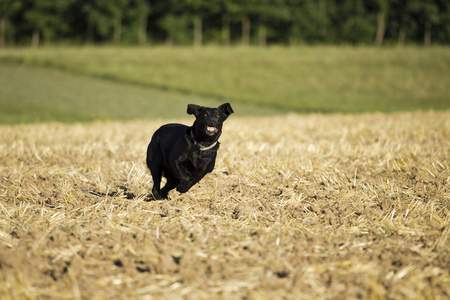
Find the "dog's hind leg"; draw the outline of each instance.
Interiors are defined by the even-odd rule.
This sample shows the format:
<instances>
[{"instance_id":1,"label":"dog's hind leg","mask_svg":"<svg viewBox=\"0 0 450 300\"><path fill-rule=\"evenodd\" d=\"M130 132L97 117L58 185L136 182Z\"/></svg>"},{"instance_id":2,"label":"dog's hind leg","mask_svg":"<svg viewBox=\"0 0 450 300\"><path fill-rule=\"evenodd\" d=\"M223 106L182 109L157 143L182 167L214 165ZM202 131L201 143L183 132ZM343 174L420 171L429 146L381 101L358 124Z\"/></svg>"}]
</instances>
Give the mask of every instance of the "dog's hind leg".
<instances>
[{"instance_id":1,"label":"dog's hind leg","mask_svg":"<svg viewBox=\"0 0 450 300\"><path fill-rule=\"evenodd\" d=\"M153 186L152 190L153 196L156 200L159 200L167 198L167 195L165 198L161 193L161 188L160 188L163 170L162 172L162 159L158 151L154 151L153 147L152 149L152 144L150 144L147 151L147 160L146 158L147 165L151 173L153 180Z\"/></svg>"},{"instance_id":2,"label":"dog's hind leg","mask_svg":"<svg viewBox=\"0 0 450 300\"><path fill-rule=\"evenodd\" d=\"M168 198L168 192L176 187L178 183L178 180L175 179L170 176L167 176L166 174L167 182L163 188L161 189L161 193L160 193L163 198L166 199Z\"/></svg>"}]
</instances>

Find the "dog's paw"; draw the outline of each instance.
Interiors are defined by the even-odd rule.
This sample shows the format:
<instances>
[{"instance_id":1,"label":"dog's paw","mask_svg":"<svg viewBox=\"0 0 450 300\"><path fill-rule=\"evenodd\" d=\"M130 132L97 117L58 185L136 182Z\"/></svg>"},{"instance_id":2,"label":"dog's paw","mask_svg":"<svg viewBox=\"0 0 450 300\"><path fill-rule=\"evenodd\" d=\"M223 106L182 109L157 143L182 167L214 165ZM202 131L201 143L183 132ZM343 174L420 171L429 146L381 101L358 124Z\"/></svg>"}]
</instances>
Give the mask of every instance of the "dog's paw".
<instances>
[{"instance_id":1,"label":"dog's paw","mask_svg":"<svg viewBox=\"0 0 450 300\"><path fill-rule=\"evenodd\" d=\"M153 190L152 193L154 200L162 200L167 199L167 193L161 193L157 191Z\"/></svg>"},{"instance_id":2,"label":"dog's paw","mask_svg":"<svg viewBox=\"0 0 450 300\"><path fill-rule=\"evenodd\" d=\"M190 186L189 185L185 185L181 184L177 186L176 189L179 193L186 193L190 188Z\"/></svg>"}]
</instances>

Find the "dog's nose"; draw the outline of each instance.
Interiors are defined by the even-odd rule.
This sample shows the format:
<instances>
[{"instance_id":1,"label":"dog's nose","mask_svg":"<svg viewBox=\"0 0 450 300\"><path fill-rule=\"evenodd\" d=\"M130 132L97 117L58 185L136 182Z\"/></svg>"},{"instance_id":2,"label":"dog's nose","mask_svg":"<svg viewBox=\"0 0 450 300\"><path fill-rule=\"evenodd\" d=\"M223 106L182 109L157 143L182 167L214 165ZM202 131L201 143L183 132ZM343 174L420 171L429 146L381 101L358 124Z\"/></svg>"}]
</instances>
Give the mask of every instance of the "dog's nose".
<instances>
[{"instance_id":1,"label":"dog's nose","mask_svg":"<svg viewBox=\"0 0 450 300\"><path fill-rule=\"evenodd\" d=\"M210 123L213 125L215 125L217 122L217 120L215 119L210 119Z\"/></svg>"}]
</instances>

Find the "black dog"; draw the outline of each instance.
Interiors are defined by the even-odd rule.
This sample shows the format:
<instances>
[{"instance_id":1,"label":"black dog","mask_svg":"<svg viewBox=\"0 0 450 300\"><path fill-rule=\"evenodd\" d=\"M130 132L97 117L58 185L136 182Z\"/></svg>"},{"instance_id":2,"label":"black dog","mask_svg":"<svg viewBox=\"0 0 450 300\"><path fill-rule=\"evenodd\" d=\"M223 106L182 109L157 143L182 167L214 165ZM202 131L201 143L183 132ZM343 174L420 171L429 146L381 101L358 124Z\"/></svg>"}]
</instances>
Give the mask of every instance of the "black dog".
<instances>
[{"instance_id":1,"label":"black dog","mask_svg":"<svg viewBox=\"0 0 450 300\"><path fill-rule=\"evenodd\" d=\"M222 125L229 115L235 112L229 103L225 103L216 108L210 108L192 104L188 104L187 113L192 114L196 117L194 124L190 127L180 124L168 124L161 127L155 132L147 149L147 165L150 170L153 180L154 185L152 190L154 198L158 200L163 199L167 199L169 191L175 188L178 192L183 193L187 192L192 186L200 181L205 175L213 170L219 145L218 139L222 131ZM167 182L161 190L160 186L162 175L166 176Z\"/></svg>"}]
</instances>

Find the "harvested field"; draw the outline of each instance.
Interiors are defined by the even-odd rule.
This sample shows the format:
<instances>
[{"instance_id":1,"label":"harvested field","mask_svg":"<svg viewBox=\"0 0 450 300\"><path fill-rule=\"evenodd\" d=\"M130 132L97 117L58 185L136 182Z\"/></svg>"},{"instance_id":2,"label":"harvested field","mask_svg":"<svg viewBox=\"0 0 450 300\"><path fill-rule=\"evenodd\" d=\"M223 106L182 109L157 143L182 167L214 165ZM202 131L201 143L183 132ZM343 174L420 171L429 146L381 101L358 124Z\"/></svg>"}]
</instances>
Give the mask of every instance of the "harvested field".
<instances>
[{"instance_id":1,"label":"harvested field","mask_svg":"<svg viewBox=\"0 0 450 300\"><path fill-rule=\"evenodd\" d=\"M144 163L146 147L152 134L163 122L149 121L72 125L52 124L9 126L0 126L0 294L3 299L223 299L448 299L450 295L450 112L347 115L295 115L266 118L230 118L225 124L215 171L185 194L171 193L169 201L147 201L152 181Z\"/></svg>"}]
</instances>

